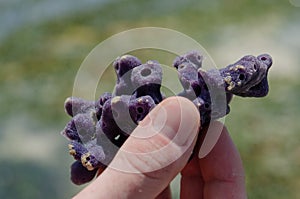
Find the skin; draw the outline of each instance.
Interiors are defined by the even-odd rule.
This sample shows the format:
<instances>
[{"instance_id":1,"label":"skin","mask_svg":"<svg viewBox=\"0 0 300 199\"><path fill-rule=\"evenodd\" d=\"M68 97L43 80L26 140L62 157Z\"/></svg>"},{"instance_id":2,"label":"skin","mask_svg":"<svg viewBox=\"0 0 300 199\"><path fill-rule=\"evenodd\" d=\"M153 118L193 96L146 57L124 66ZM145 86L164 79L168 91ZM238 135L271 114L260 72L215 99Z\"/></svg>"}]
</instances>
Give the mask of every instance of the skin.
<instances>
[{"instance_id":1,"label":"skin","mask_svg":"<svg viewBox=\"0 0 300 199\"><path fill-rule=\"evenodd\" d=\"M128 198L132 199L139 198L153 198L166 199L171 198L170 183L177 174L181 173L181 183L180 198L185 199L191 199L195 198L206 199L214 198L231 199L241 199L246 198L244 172L241 159L225 127L224 127L216 144L210 153L202 159L198 159L198 153L193 153L192 159L188 162L193 150L198 152L205 135L203 132L197 140L200 122L199 113L193 103L186 99L181 97L172 97L165 100L149 113L147 117L141 122L124 144L115 157L110 166L105 169L95 180L74 197L74 199L119 198ZM139 136L145 134L150 136L146 139L139 138ZM214 122L212 126L217 128L220 123ZM146 155L134 155L136 153L146 153ZM128 151L134 154L129 155L123 151ZM162 150L165 146L169 146L168 150ZM156 151L160 150L158 154L148 152ZM165 122L161 126L162 117ZM157 125L162 127L158 130Z\"/></svg>"}]
</instances>

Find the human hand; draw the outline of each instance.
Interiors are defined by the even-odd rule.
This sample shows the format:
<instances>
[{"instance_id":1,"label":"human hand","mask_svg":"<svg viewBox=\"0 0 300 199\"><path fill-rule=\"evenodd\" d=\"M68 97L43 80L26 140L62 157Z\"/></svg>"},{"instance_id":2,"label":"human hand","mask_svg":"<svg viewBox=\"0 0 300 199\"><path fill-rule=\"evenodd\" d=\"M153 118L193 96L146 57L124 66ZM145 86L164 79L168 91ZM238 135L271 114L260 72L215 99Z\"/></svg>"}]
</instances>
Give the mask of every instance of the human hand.
<instances>
[{"instance_id":1,"label":"human hand","mask_svg":"<svg viewBox=\"0 0 300 199\"><path fill-rule=\"evenodd\" d=\"M171 198L169 185L173 178L181 172L181 184L180 197L184 199L201 198L236 198L241 199L246 197L244 177L244 173L241 160L237 151L225 127L222 132L216 144L210 153L205 157L199 160L198 155L199 149L205 133L201 134L199 139L197 139L200 122L199 113L193 103L186 99L181 97L172 97L163 101L154 109L146 117L133 132L121 148L109 166L102 172L98 178L73 198L79 199L108 198ZM212 128L219 128L220 123L214 121ZM187 163L195 147L195 152L189 163Z\"/></svg>"}]
</instances>

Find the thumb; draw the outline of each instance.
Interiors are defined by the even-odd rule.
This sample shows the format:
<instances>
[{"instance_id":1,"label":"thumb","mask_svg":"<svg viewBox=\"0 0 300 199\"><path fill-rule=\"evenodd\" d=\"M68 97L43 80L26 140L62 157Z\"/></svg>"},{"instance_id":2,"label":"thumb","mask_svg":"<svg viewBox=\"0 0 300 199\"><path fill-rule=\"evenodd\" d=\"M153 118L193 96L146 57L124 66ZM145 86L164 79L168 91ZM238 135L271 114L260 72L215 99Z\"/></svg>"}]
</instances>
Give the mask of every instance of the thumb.
<instances>
[{"instance_id":1,"label":"thumb","mask_svg":"<svg viewBox=\"0 0 300 199\"><path fill-rule=\"evenodd\" d=\"M187 99L180 97L169 97L154 108L132 133L131 135L120 149L111 163L105 171L85 190L90 189L89 193L93 192L98 193L105 198L153 198L165 189L171 181L183 168L186 164L191 154L195 144L200 123L200 117L198 111L192 102Z\"/></svg>"},{"instance_id":2,"label":"thumb","mask_svg":"<svg viewBox=\"0 0 300 199\"><path fill-rule=\"evenodd\" d=\"M184 154L188 152L191 153L192 148L189 150L193 144L198 132L200 119L199 118L199 114L195 106L187 99L180 97L172 97L165 100L161 103L153 110L149 114L132 133L130 137L121 148L113 161L110 165L110 167L126 172L133 173L150 173L164 168L172 164L172 168L176 170L179 165L183 167L185 163L184 159L179 160L179 158L187 158L186 160L188 160L190 154ZM176 165L177 162L181 164Z\"/></svg>"}]
</instances>

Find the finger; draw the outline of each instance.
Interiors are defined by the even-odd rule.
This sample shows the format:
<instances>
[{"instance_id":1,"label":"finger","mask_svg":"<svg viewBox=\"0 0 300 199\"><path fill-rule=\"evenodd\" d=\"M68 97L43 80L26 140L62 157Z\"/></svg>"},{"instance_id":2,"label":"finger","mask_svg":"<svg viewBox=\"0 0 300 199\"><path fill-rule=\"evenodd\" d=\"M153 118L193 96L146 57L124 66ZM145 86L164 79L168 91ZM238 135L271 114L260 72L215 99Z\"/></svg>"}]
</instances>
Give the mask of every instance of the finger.
<instances>
[{"instance_id":1,"label":"finger","mask_svg":"<svg viewBox=\"0 0 300 199\"><path fill-rule=\"evenodd\" d=\"M181 177L180 194L180 198L183 199L194 199L192 198L198 199L202 199L203 197L203 191L204 183L201 172L199 168L198 159L197 155L196 154L184 168L181 172Z\"/></svg>"},{"instance_id":2,"label":"finger","mask_svg":"<svg viewBox=\"0 0 300 199\"><path fill-rule=\"evenodd\" d=\"M180 198L183 199L194 199L192 198L198 199L202 199L203 197L203 191L204 183L201 171L199 167L199 163L198 152L204 136L202 134L206 132L201 131L195 147L194 150L193 154L190 160L181 172L181 179L180 194Z\"/></svg>"},{"instance_id":3,"label":"finger","mask_svg":"<svg viewBox=\"0 0 300 199\"><path fill-rule=\"evenodd\" d=\"M214 131L217 131L221 130L220 136L212 150L206 157L199 160L196 152L190 161L181 172L182 177L181 180L181 199L194 198L224 198L226 195L230 198L246 198L244 179L244 173L240 157L226 129L220 122L214 122L211 126L209 132L213 132L215 133L215 135L209 138L214 138L216 134ZM198 152L200 147L203 143L203 140L206 138L207 128L202 130L194 150ZM231 196L229 192L235 193L235 197ZM213 143L213 141L209 141L207 142Z\"/></svg>"},{"instance_id":4,"label":"finger","mask_svg":"<svg viewBox=\"0 0 300 199\"><path fill-rule=\"evenodd\" d=\"M214 129L222 129L221 134L216 144L213 148L208 155L203 158L199 159L199 166L201 171L204 184L203 194L204 198L233 198L241 199L246 198L245 181L245 177L241 159L239 154L235 146L232 141L226 128L222 126L222 124L218 122L214 122L212 125L210 130L214 131Z\"/></svg>"},{"instance_id":5,"label":"finger","mask_svg":"<svg viewBox=\"0 0 300 199\"><path fill-rule=\"evenodd\" d=\"M100 174L101 176L101 172L102 174L105 169L103 168L99 168L97 171L96 177L97 175L97 178Z\"/></svg>"},{"instance_id":6,"label":"finger","mask_svg":"<svg viewBox=\"0 0 300 199\"><path fill-rule=\"evenodd\" d=\"M170 185L169 185L154 199L171 199L172 198L171 193Z\"/></svg>"},{"instance_id":7,"label":"finger","mask_svg":"<svg viewBox=\"0 0 300 199\"><path fill-rule=\"evenodd\" d=\"M121 148L112 162L106 170L91 184L78 195L78 198L82 197L87 198L121 198L154 198L166 188L171 181L182 169L190 156L196 140L200 120L198 111L194 105L187 99L180 97L172 97L165 100L161 103L152 111L148 115L141 124L134 131Z\"/></svg>"}]
</instances>

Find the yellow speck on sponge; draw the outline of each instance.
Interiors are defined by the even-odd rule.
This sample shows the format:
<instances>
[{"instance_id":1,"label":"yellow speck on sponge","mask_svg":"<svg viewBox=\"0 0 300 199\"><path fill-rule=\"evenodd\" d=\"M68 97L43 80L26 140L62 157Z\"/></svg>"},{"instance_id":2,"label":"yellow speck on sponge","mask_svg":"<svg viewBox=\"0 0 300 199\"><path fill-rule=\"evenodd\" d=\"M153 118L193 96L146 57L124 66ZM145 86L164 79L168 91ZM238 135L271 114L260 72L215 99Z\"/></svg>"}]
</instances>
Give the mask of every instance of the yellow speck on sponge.
<instances>
[{"instance_id":1,"label":"yellow speck on sponge","mask_svg":"<svg viewBox=\"0 0 300 199\"><path fill-rule=\"evenodd\" d=\"M229 87L228 85L227 90L229 90L229 91L233 89L235 87L235 83L234 82L230 82Z\"/></svg>"},{"instance_id":2,"label":"yellow speck on sponge","mask_svg":"<svg viewBox=\"0 0 300 199\"><path fill-rule=\"evenodd\" d=\"M126 59L130 56L128 55L124 55L120 57L120 60L125 59Z\"/></svg>"},{"instance_id":3,"label":"yellow speck on sponge","mask_svg":"<svg viewBox=\"0 0 300 199\"><path fill-rule=\"evenodd\" d=\"M87 154L83 154L81 157L81 161L84 166L89 170L90 170L90 171L94 169L94 168L90 162L89 163L90 153L85 153Z\"/></svg>"},{"instance_id":4,"label":"yellow speck on sponge","mask_svg":"<svg viewBox=\"0 0 300 199\"><path fill-rule=\"evenodd\" d=\"M228 84L230 84L231 80L232 82L232 77L230 76L226 76L224 79L224 81Z\"/></svg>"},{"instance_id":5,"label":"yellow speck on sponge","mask_svg":"<svg viewBox=\"0 0 300 199\"><path fill-rule=\"evenodd\" d=\"M76 156L76 151L74 150L74 146L72 144L68 144L69 152L69 154L74 156L75 154Z\"/></svg>"},{"instance_id":6,"label":"yellow speck on sponge","mask_svg":"<svg viewBox=\"0 0 300 199\"><path fill-rule=\"evenodd\" d=\"M241 65L236 65L234 69L236 71L240 69L245 70L245 67Z\"/></svg>"},{"instance_id":7,"label":"yellow speck on sponge","mask_svg":"<svg viewBox=\"0 0 300 199\"><path fill-rule=\"evenodd\" d=\"M137 103L142 103L143 101L142 97L141 99L140 97L137 101L139 102Z\"/></svg>"},{"instance_id":8,"label":"yellow speck on sponge","mask_svg":"<svg viewBox=\"0 0 300 199\"><path fill-rule=\"evenodd\" d=\"M117 96L115 97L111 100L112 105L113 104L114 104L120 101L121 97L119 96Z\"/></svg>"}]
</instances>

